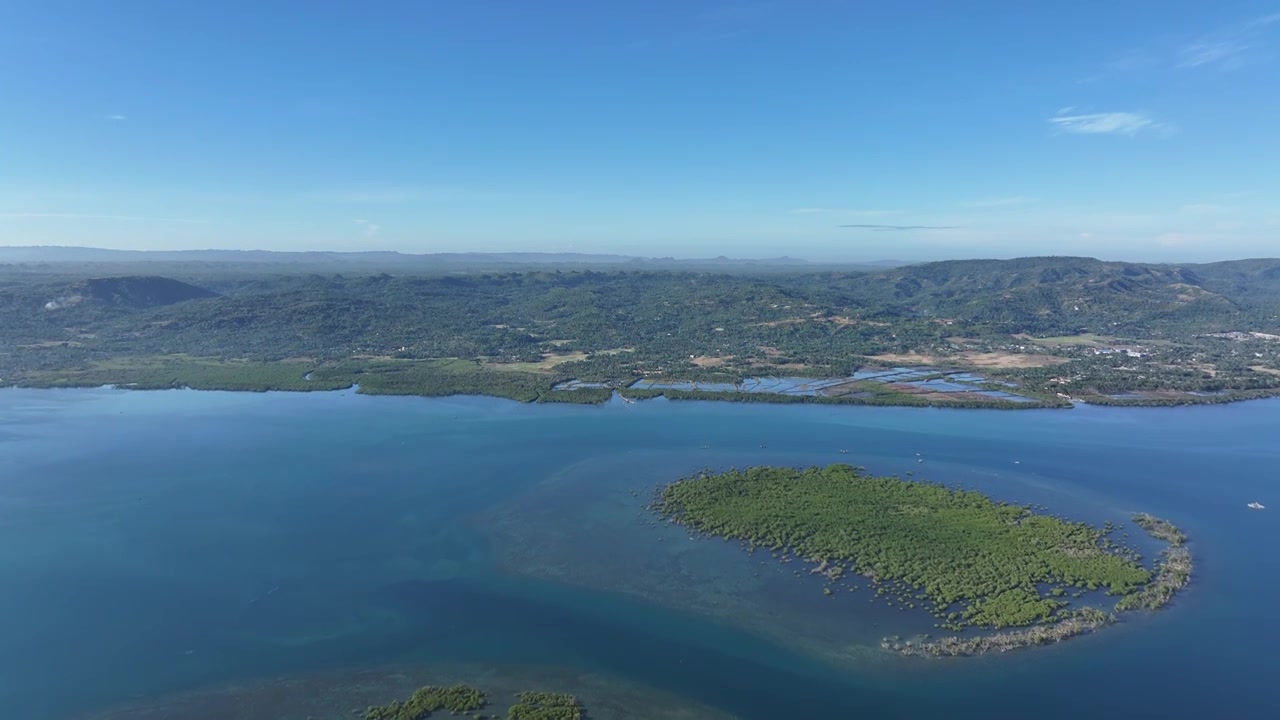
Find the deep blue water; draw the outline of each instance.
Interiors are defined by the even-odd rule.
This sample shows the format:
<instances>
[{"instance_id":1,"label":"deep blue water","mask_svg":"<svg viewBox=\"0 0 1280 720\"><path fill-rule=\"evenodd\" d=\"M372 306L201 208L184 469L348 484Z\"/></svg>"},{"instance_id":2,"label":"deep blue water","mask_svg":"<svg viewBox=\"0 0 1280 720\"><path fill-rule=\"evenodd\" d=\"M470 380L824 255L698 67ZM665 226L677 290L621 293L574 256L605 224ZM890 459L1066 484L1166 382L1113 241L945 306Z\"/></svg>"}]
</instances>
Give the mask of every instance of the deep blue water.
<instances>
[{"instance_id":1,"label":"deep blue water","mask_svg":"<svg viewBox=\"0 0 1280 720\"><path fill-rule=\"evenodd\" d=\"M347 392L314 394L1 390L0 395L0 703L6 717L59 720L132 699L257 677L398 662L477 661L568 665L618 674L750 718L829 717L1278 717L1280 710L1270 684L1280 673L1280 628L1273 611L1280 585L1280 401L1191 408L992 411L652 402L591 407L522 405L486 398L375 398ZM1001 499L1045 505L1050 511L1098 523L1142 510L1171 519L1191 537L1197 575L1171 608L1059 646L959 661L904 660L866 649L882 634L920 629L925 619L882 608L856 593L823 600L815 582L717 541L688 539L678 528L652 526L642 507L655 486L700 468L765 463L846 462L978 488ZM838 664L822 651L850 647L852 661Z\"/></svg>"}]
</instances>

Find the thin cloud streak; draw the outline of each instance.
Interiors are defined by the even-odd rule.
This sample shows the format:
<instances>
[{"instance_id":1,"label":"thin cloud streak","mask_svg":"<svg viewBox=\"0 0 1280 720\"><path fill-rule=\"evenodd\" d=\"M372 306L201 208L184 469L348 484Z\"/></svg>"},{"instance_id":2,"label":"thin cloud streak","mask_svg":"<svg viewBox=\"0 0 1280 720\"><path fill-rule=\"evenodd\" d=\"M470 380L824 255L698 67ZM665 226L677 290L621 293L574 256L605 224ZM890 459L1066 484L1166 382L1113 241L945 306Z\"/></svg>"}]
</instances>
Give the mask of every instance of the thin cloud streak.
<instances>
[{"instance_id":1,"label":"thin cloud streak","mask_svg":"<svg viewBox=\"0 0 1280 720\"><path fill-rule=\"evenodd\" d=\"M110 121L122 121L126 120L126 116L122 114L109 114L105 116L104 115L104 119Z\"/></svg>"},{"instance_id":2,"label":"thin cloud streak","mask_svg":"<svg viewBox=\"0 0 1280 720\"><path fill-rule=\"evenodd\" d=\"M1235 70L1248 64L1257 51L1269 43L1265 35L1267 27L1280 22L1280 11L1207 34L1179 48L1177 67L1186 68L1215 67L1223 71Z\"/></svg>"},{"instance_id":3,"label":"thin cloud streak","mask_svg":"<svg viewBox=\"0 0 1280 720\"><path fill-rule=\"evenodd\" d=\"M1053 127L1062 132L1073 134L1109 134L1132 135L1145 131L1167 130L1166 126L1141 113L1127 112L1111 112L1080 114L1066 114L1073 108L1065 108L1048 120Z\"/></svg>"},{"instance_id":4,"label":"thin cloud streak","mask_svg":"<svg viewBox=\"0 0 1280 720\"><path fill-rule=\"evenodd\" d=\"M1176 65L1181 68L1191 68L1214 64L1218 64L1223 69L1235 69L1243 64L1243 56L1251 46L1237 40L1227 40L1211 41L1203 40L1189 44L1179 50L1180 61Z\"/></svg>"},{"instance_id":5,"label":"thin cloud streak","mask_svg":"<svg viewBox=\"0 0 1280 720\"><path fill-rule=\"evenodd\" d=\"M26 212L22 213L0 213L0 218L9 219L73 219L148 222L204 224L209 221L201 219L175 218L143 216L70 213L39 213Z\"/></svg>"},{"instance_id":6,"label":"thin cloud streak","mask_svg":"<svg viewBox=\"0 0 1280 720\"><path fill-rule=\"evenodd\" d=\"M879 232L889 232L919 230L945 230L964 229L965 226L938 226L916 225L892 225L870 224L846 224L838 226L844 228L864 229Z\"/></svg>"},{"instance_id":7,"label":"thin cloud streak","mask_svg":"<svg viewBox=\"0 0 1280 720\"><path fill-rule=\"evenodd\" d=\"M377 236L381 229L381 225L365 219L354 219L354 223L363 227L362 237L366 239L371 239Z\"/></svg>"}]
</instances>

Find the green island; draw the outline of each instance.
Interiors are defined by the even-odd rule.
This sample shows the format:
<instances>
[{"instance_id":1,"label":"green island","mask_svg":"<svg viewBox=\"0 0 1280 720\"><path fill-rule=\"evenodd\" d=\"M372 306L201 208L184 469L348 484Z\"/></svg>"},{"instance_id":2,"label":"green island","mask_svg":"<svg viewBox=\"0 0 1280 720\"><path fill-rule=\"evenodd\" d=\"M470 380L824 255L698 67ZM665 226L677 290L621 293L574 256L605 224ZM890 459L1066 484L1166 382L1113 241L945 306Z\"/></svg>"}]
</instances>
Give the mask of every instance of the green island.
<instances>
[{"instance_id":1,"label":"green island","mask_svg":"<svg viewBox=\"0 0 1280 720\"><path fill-rule=\"evenodd\" d=\"M1100 528L1032 512L1029 508L994 501L977 492L891 477L873 477L851 465L806 468L763 467L700 474L671 483L660 489L651 508L663 517L701 534L742 541L750 553L762 549L782 557L791 556L815 564L814 572L830 581L823 593L831 596L850 575L863 575L875 588L875 596L904 609L923 608L935 616L939 628L959 633L969 629L987 632L977 636L906 640L886 638L881 647L910 655L968 655L1055 642L1115 622L1117 612L1162 608L1190 579L1192 561L1181 532L1169 522L1140 513L1131 520L1154 538L1168 542L1155 573L1143 566L1136 551L1110 541L1111 524ZM1097 591L1116 599L1111 610L1073 605L1072 600Z\"/></svg>"},{"instance_id":2,"label":"green island","mask_svg":"<svg viewBox=\"0 0 1280 720\"><path fill-rule=\"evenodd\" d=\"M159 261L144 253L116 261L72 262L67 253L27 252L7 263L0 247L0 386L279 391L320 391L356 387L360 393L431 396L477 394L528 402L604 403L617 394L630 401L650 399L1015 409L1068 408L1080 402L1104 405L1172 405L1218 403L1280 395L1280 259L1187 265L1126 263L1067 257L948 261L875 268L796 262L671 261L524 256L518 261L496 257L374 256L352 253L323 258L283 253L255 263L196 253ZM812 380L813 389L741 391L742 384L763 380Z\"/></svg>"},{"instance_id":3,"label":"green island","mask_svg":"<svg viewBox=\"0 0 1280 720\"><path fill-rule=\"evenodd\" d=\"M489 705L488 699L483 691L463 684L447 687L425 686L418 689L407 699L394 701L386 705L369 707L364 714L365 720L423 720L438 711L446 711L454 715L469 715L474 720L484 720L498 717L485 715L478 712ZM542 691L526 691L518 694L506 715L507 720L581 720L584 716L582 706L574 695Z\"/></svg>"},{"instance_id":4,"label":"green island","mask_svg":"<svg viewBox=\"0 0 1280 720\"><path fill-rule=\"evenodd\" d=\"M458 714L477 711L486 706L487 700L483 692L465 685L458 684L448 687L425 686L418 689L406 700L398 700L383 706L375 706L368 708L364 715L365 720L420 720L431 716L433 712L444 710L454 714Z\"/></svg>"},{"instance_id":5,"label":"green island","mask_svg":"<svg viewBox=\"0 0 1280 720\"><path fill-rule=\"evenodd\" d=\"M568 694L545 692L521 692L518 697L518 702L509 709L508 720L581 720L584 716L582 707L575 696Z\"/></svg>"}]
</instances>

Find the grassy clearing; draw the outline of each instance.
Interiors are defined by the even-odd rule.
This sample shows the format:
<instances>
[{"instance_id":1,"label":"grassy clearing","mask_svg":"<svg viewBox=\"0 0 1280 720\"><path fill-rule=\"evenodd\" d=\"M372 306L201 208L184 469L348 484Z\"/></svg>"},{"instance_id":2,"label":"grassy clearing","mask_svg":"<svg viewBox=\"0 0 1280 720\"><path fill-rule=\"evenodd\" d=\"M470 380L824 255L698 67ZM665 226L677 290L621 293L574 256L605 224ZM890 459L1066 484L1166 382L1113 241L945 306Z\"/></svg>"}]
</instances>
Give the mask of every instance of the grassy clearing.
<instances>
[{"instance_id":1,"label":"grassy clearing","mask_svg":"<svg viewBox=\"0 0 1280 720\"><path fill-rule=\"evenodd\" d=\"M887 353L869 356L869 359L885 364L911 367L920 366L937 366L1006 369L1032 368L1053 365L1065 362L1063 358L1050 355L1032 353L994 352L967 351L951 355L931 355L919 353Z\"/></svg>"},{"instance_id":2,"label":"grassy clearing","mask_svg":"<svg viewBox=\"0 0 1280 720\"><path fill-rule=\"evenodd\" d=\"M243 360L226 360L177 355L118 358L96 362L82 368L52 371L32 371L20 378L18 385L33 387L93 387L112 385L134 389L164 389L190 387L194 389L248 391L289 390L295 391L340 389L351 385L350 379L307 380L305 376L315 368L303 363L278 363Z\"/></svg>"},{"instance_id":3,"label":"grassy clearing","mask_svg":"<svg viewBox=\"0 0 1280 720\"><path fill-rule=\"evenodd\" d=\"M540 373L549 371L562 364L584 360L589 356L584 352L577 351L565 353L546 353L539 362L524 362L506 363L484 362L483 366L491 370L511 372L525 372Z\"/></svg>"}]
</instances>

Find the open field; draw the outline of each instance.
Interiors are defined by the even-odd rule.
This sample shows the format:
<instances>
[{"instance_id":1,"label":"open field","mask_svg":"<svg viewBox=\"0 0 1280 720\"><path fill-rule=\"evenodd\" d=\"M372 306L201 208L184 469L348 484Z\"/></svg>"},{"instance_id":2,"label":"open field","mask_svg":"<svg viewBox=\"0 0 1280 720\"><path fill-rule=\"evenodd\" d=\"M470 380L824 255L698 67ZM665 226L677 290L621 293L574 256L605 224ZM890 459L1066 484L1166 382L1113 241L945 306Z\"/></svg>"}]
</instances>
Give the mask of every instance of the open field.
<instances>
[{"instance_id":1,"label":"open field","mask_svg":"<svg viewBox=\"0 0 1280 720\"><path fill-rule=\"evenodd\" d=\"M1062 363L1065 359L1049 355L1000 352L988 352L968 351L952 355L942 356L919 353L887 353L871 356L870 359L883 363L907 366L966 366L980 368L1012 369L1044 367Z\"/></svg>"},{"instance_id":2,"label":"open field","mask_svg":"<svg viewBox=\"0 0 1280 720\"><path fill-rule=\"evenodd\" d=\"M483 363L484 367L495 370L504 371L531 372L546 372L562 364L584 360L589 356L584 352L577 351L564 353L545 353L539 362L526 362L504 363L487 362Z\"/></svg>"},{"instance_id":3,"label":"open field","mask_svg":"<svg viewBox=\"0 0 1280 720\"><path fill-rule=\"evenodd\" d=\"M1108 345L1116 342L1117 338L1089 333L1085 333L1077 335L1044 337L1034 337L1026 335L1015 335L1020 339L1028 340L1040 345L1053 346L1091 346Z\"/></svg>"}]
</instances>

